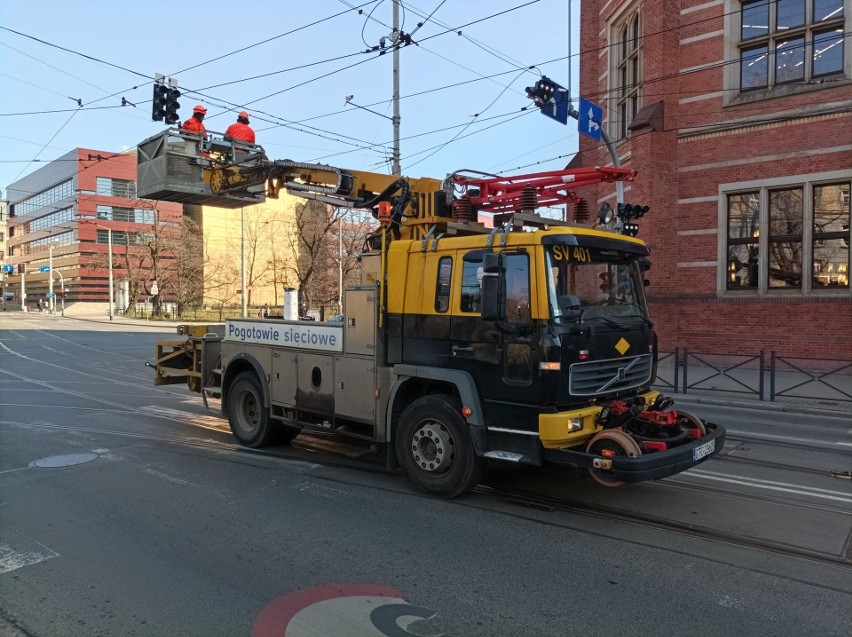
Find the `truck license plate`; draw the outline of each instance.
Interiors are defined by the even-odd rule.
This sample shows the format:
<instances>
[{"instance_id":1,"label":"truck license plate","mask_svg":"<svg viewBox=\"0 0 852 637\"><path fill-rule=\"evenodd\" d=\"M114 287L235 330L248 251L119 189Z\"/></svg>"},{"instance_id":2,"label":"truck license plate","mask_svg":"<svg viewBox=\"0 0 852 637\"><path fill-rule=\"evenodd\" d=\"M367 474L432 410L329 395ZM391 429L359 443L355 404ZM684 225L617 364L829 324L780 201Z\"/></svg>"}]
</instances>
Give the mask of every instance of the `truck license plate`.
<instances>
[{"instance_id":1,"label":"truck license plate","mask_svg":"<svg viewBox=\"0 0 852 637\"><path fill-rule=\"evenodd\" d=\"M699 446L694 448L693 453L693 461L696 462L709 455L715 450L715 440L712 440Z\"/></svg>"}]
</instances>

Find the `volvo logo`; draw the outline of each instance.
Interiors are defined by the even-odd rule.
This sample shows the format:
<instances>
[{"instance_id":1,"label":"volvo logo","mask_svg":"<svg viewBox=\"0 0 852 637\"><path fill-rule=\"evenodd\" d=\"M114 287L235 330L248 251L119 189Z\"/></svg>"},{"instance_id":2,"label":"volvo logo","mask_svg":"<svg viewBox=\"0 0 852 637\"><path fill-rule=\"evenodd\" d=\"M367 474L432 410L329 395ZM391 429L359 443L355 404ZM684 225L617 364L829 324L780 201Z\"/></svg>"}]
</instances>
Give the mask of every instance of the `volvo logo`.
<instances>
[{"instance_id":1,"label":"volvo logo","mask_svg":"<svg viewBox=\"0 0 852 637\"><path fill-rule=\"evenodd\" d=\"M602 393L618 382L624 382L626 379L627 372L638 363L641 357L636 357L628 365L617 368L617 372L614 376L598 389L596 393Z\"/></svg>"}]
</instances>

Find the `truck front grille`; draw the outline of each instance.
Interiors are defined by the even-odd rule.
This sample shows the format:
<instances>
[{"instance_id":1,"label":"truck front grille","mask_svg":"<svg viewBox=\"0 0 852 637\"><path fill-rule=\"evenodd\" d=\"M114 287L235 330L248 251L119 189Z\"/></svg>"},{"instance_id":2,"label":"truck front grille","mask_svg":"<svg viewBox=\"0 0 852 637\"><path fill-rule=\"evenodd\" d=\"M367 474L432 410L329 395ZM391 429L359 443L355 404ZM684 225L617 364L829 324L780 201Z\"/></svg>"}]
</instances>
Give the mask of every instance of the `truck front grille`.
<instances>
[{"instance_id":1,"label":"truck front grille","mask_svg":"<svg viewBox=\"0 0 852 637\"><path fill-rule=\"evenodd\" d=\"M642 386L650 380L652 367L652 358L650 354L632 357L577 363L571 364L569 372L569 391L572 396L592 396L609 394Z\"/></svg>"}]
</instances>

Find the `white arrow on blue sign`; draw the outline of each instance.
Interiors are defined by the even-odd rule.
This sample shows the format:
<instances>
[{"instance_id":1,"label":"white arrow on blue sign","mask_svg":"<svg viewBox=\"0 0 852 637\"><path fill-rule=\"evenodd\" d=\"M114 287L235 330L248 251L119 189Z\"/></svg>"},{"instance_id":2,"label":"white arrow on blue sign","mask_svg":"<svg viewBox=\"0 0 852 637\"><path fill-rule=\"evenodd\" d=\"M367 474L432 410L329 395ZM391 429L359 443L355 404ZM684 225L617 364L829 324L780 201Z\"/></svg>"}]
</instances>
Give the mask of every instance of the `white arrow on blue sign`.
<instances>
[{"instance_id":1,"label":"white arrow on blue sign","mask_svg":"<svg viewBox=\"0 0 852 637\"><path fill-rule=\"evenodd\" d=\"M602 107L594 103L580 97L579 106L578 129L580 133L588 136L597 141L601 140Z\"/></svg>"},{"instance_id":2,"label":"white arrow on blue sign","mask_svg":"<svg viewBox=\"0 0 852 637\"><path fill-rule=\"evenodd\" d=\"M3 265L2 267L2 271L7 273L11 273L14 272L14 266L12 265Z\"/></svg>"},{"instance_id":3,"label":"white arrow on blue sign","mask_svg":"<svg viewBox=\"0 0 852 637\"><path fill-rule=\"evenodd\" d=\"M41 266L40 265L39 270L41 273L45 273L50 272L50 266Z\"/></svg>"}]
</instances>

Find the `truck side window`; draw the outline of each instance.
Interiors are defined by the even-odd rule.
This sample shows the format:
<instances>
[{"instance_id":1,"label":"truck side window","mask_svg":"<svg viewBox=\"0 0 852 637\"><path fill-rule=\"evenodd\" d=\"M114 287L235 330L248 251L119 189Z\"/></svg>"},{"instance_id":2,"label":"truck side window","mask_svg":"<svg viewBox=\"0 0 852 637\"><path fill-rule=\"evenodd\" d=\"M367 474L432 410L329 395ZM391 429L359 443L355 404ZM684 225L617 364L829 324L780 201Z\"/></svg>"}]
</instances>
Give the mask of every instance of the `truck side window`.
<instances>
[{"instance_id":1,"label":"truck side window","mask_svg":"<svg viewBox=\"0 0 852 637\"><path fill-rule=\"evenodd\" d=\"M460 308L461 312L480 313L481 289L481 281L483 273L481 256L478 261L465 259L463 266Z\"/></svg>"},{"instance_id":2,"label":"truck side window","mask_svg":"<svg viewBox=\"0 0 852 637\"><path fill-rule=\"evenodd\" d=\"M518 323L528 323L530 319L529 256L525 254L508 254L506 266L506 317L509 322Z\"/></svg>"},{"instance_id":3,"label":"truck side window","mask_svg":"<svg viewBox=\"0 0 852 637\"><path fill-rule=\"evenodd\" d=\"M448 311L449 307L452 266L452 257L446 256L439 259L435 303L435 309L437 312L444 313Z\"/></svg>"}]
</instances>

